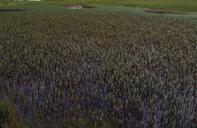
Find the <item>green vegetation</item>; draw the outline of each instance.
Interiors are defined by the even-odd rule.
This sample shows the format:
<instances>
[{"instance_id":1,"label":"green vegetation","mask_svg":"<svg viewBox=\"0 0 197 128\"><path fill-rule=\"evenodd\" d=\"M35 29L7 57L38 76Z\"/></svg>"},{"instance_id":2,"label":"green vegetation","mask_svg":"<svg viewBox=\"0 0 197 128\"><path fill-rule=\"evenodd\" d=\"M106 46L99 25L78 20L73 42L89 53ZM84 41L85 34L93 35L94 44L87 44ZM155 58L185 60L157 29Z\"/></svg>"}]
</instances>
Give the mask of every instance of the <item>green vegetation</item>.
<instances>
[{"instance_id":1,"label":"green vegetation","mask_svg":"<svg viewBox=\"0 0 197 128\"><path fill-rule=\"evenodd\" d=\"M0 127L3 127L7 124L6 123L8 120L10 112L9 104L8 103L4 101L0 101Z\"/></svg>"},{"instance_id":2,"label":"green vegetation","mask_svg":"<svg viewBox=\"0 0 197 128\"><path fill-rule=\"evenodd\" d=\"M30 122L32 128L75 128L79 127L90 128L99 127L104 128L137 127L167 127L171 128L178 126L182 127L195 128L196 122L196 104L195 100L196 88L195 81L197 65L197 24L196 17L181 18L176 15L171 16L146 14L143 10L133 9L128 7L110 6L96 6L96 8L77 10L68 10L64 7L64 3L48 2L34 3L28 2L19 7L25 11L18 12L13 10L10 12L0 12L0 97L6 97L10 102L0 102L0 120L3 126L7 125L11 128L28 128L23 122Z\"/></svg>"},{"instance_id":3,"label":"green vegetation","mask_svg":"<svg viewBox=\"0 0 197 128\"><path fill-rule=\"evenodd\" d=\"M16 113L15 109L12 107L11 106L9 102L5 100L0 100L0 128L28 128L28 126L22 123L21 123L17 120Z\"/></svg>"},{"instance_id":4,"label":"green vegetation","mask_svg":"<svg viewBox=\"0 0 197 128\"><path fill-rule=\"evenodd\" d=\"M98 3L98 4L115 5L125 5L133 7L137 7L152 8L166 9L170 9L184 11L197 11L197 1L195 0L65 0L63 1L70 2L75 2L91 4Z\"/></svg>"},{"instance_id":5,"label":"green vegetation","mask_svg":"<svg viewBox=\"0 0 197 128\"><path fill-rule=\"evenodd\" d=\"M75 120L65 123L66 124L62 127L65 128L114 128L115 127L115 123L113 126L113 127L106 121L102 120L96 120L90 121L90 120L83 117L80 117Z\"/></svg>"},{"instance_id":6,"label":"green vegetation","mask_svg":"<svg viewBox=\"0 0 197 128\"><path fill-rule=\"evenodd\" d=\"M51 2L63 3L63 2L74 3L91 4L97 4L114 5L120 5L134 7L149 8L166 9L182 11L197 11L197 1L195 0L42 0L42 4L44 2L46 3ZM14 0L0 0L0 6L1 4L6 5L8 5L8 3L11 3L9 2ZM20 3L15 1L14 1L14 3Z\"/></svg>"}]
</instances>

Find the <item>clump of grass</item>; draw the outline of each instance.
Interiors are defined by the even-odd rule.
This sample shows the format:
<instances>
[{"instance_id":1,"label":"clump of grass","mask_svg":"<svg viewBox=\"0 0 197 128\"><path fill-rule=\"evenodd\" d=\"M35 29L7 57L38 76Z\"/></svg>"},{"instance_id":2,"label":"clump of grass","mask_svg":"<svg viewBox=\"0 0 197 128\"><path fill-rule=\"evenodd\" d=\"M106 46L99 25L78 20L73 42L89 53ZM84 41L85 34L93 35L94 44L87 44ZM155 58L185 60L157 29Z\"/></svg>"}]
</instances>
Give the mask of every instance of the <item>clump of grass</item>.
<instances>
[{"instance_id":1,"label":"clump of grass","mask_svg":"<svg viewBox=\"0 0 197 128\"><path fill-rule=\"evenodd\" d=\"M22 123L18 121L15 109L13 108L7 100L0 100L0 127L3 128L28 128L28 126L24 123Z\"/></svg>"},{"instance_id":2,"label":"clump of grass","mask_svg":"<svg viewBox=\"0 0 197 128\"><path fill-rule=\"evenodd\" d=\"M65 123L63 127L66 128L80 128L78 127L83 128L99 128L97 127L102 128L112 128L113 125L106 122L107 121L101 120L92 120L92 121L86 118L80 117L74 120L68 121L70 122Z\"/></svg>"},{"instance_id":3,"label":"clump of grass","mask_svg":"<svg viewBox=\"0 0 197 128\"><path fill-rule=\"evenodd\" d=\"M9 104L7 101L0 101L0 126L4 128L5 126L6 128L6 124L7 125L10 113L10 109Z\"/></svg>"}]
</instances>

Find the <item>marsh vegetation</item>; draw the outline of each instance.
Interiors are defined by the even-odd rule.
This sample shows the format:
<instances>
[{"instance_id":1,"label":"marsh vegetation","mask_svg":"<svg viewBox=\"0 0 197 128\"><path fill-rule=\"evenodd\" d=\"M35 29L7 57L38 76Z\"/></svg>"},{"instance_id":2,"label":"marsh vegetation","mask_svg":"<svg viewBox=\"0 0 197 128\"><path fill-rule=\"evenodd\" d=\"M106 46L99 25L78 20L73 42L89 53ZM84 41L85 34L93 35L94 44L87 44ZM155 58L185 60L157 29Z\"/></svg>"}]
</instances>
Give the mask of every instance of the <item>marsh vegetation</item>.
<instances>
[{"instance_id":1,"label":"marsh vegetation","mask_svg":"<svg viewBox=\"0 0 197 128\"><path fill-rule=\"evenodd\" d=\"M108 128L131 128L129 127L144 128L154 127L161 128L171 127L196 128L196 93L197 53L197 22L188 19L173 17L168 17L156 15L144 15L131 12L127 10L114 7L108 8L97 8L89 10L66 10L63 5L44 5L48 8L39 8L42 6L29 5L27 8L32 11L18 13L14 12L6 13L0 13L0 115L6 112L9 116L10 109L3 108L12 108L16 115L14 119L19 124L24 127L41 128L70 128L74 127L95 128L99 127ZM8 116L3 116L0 120L3 124L7 124ZM10 102L2 102L2 98Z\"/></svg>"}]
</instances>

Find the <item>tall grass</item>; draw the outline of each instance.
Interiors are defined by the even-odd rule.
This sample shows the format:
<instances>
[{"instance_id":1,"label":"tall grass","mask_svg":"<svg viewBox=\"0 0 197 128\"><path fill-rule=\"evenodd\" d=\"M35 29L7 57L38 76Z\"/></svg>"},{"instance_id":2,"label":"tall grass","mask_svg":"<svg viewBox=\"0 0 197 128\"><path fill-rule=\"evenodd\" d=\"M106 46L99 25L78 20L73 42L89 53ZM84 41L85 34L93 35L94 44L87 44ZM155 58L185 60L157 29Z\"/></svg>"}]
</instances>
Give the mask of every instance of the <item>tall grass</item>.
<instances>
[{"instance_id":1,"label":"tall grass","mask_svg":"<svg viewBox=\"0 0 197 128\"><path fill-rule=\"evenodd\" d=\"M196 124L196 85L197 53L196 48L197 44L197 29L195 24L179 19L168 19L156 17L150 17L121 14L117 13L113 14L88 11L72 11L65 13L64 11L54 12L36 12L0 14L0 99L8 99L15 107L17 116L17 120L31 123L31 127L39 128L68 127L112 127L117 128L122 127L126 128L135 127L155 127L159 128L174 127L195 128Z\"/></svg>"}]
</instances>

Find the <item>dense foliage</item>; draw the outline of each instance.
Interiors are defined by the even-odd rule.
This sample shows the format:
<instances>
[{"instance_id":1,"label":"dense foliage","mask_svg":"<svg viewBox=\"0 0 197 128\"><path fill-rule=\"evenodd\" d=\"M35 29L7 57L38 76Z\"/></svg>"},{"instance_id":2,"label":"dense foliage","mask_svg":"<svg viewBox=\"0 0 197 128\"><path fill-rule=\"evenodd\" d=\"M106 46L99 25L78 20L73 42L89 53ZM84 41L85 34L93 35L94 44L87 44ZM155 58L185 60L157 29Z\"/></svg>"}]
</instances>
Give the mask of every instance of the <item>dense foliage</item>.
<instances>
[{"instance_id":1,"label":"dense foliage","mask_svg":"<svg viewBox=\"0 0 197 128\"><path fill-rule=\"evenodd\" d=\"M21 120L31 122L32 127L39 128L60 127L77 127L81 126L86 127L139 127L155 127L160 128L173 127L196 128L196 104L197 46L197 27L195 23L178 19L132 15L113 13L78 11L70 11L70 13L65 13L62 11L57 13L49 12L24 12L18 13L0 14L0 98L7 99L15 106L17 117Z\"/></svg>"}]
</instances>

